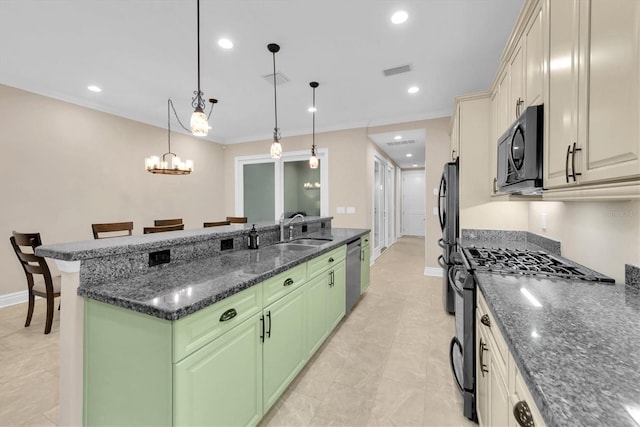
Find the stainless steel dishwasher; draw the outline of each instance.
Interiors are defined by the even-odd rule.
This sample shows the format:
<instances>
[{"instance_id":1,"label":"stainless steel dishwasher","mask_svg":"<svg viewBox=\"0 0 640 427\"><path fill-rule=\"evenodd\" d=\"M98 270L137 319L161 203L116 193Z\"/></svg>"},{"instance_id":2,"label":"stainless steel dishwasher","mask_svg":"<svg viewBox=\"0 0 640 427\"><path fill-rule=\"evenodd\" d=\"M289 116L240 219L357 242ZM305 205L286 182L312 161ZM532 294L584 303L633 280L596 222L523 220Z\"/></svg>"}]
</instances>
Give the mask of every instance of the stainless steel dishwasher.
<instances>
[{"instance_id":1,"label":"stainless steel dishwasher","mask_svg":"<svg viewBox=\"0 0 640 427\"><path fill-rule=\"evenodd\" d=\"M361 241L359 237L347 244L346 271L346 313L349 313L360 297L361 285Z\"/></svg>"}]
</instances>

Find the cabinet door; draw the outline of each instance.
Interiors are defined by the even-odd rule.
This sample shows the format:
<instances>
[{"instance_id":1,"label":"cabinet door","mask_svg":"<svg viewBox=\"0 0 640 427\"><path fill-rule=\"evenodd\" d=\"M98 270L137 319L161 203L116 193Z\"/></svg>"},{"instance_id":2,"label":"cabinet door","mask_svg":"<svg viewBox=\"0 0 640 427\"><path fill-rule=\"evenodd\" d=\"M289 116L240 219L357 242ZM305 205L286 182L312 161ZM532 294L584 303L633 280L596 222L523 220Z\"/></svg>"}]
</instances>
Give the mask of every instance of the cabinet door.
<instances>
[{"instance_id":1,"label":"cabinet door","mask_svg":"<svg viewBox=\"0 0 640 427\"><path fill-rule=\"evenodd\" d=\"M265 413L272 406L303 366L305 361L304 340L304 304L303 293L304 287L296 290L265 308L263 312L265 327L265 335L263 349L263 367L264 371L263 386L263 405Z\"/></svg>"},{"instance_id":2,"label":"cabinet door","mask_svg":"<svg viewBox=\"0 0 640 427\"><path fill-rule=\"evenodd\" d=\"M328 335L327 306L327 297L328 289L326 275L320 275L310 280L305 286L304 293L305 339L305 352L307 361L312 356L324 341Z\"/></svg>"},{"instance_id":3,"label":"cabinet door","mask_svg":"<svg viewBox=\"0 0 640 427\"><path fill-rule=\"evenodd\" d=\"M186 426L219 425L237 426L254 425L262 418L262 346L260 338L261 329L260 312L174 365L174 425Z\"/></svg>"},{"instance_id":4,"label":"cabinet door","mask_svg":"<svg viewBox=\"0 0 640 427\"><path fill-rule=\"evenodd\" d=\"M366 237L367 243L362 245L361 254L361 293L364 293L369 286L370 282L370 245L368 244L368 237ZM365 238L361 239L364 243Z\"/></svg>"},{"instance_id":5,"label":"cabinet door","mask_svg":"<svg viewBox=\"0 0 640 427\"><path fill-rule=\"evenodd\" d=\"M513 123L519 116L522 113L524 104L524 82L523 49L522 40L516 47L510 62L509 69L509 93L508 116L507 115L508 124Z\"/></svg>"},{"instance_id":6,"label":"cabinet door","mask_svg":"<svg viewBox=\"0 0 640 427\"><path fill-rule=\"evenodd\" d=\"M537 105L543 104L544 57L542 23L542 10L538 9L531 19L531 21L525 31L525 47L526 51L525 60L525 98L526 106Z\"/></svg>"},{"instance_id":7,"label":"cabinet door","mask_svg":"<svg viewBox=\"0 0 640 427\"><path fill-rule=\"evenodd\" d=\"M581 2L581 25L589 29L587 34L582 33L583 53L585 60L585 69L580 71L588 98L581 102L580 131L583 152L578 154L582 158L581 183L622 179L640 176L640 17L640 2L636 0L593 0Z\"/></svg>"},{"instance_id":8,"label":"cabinet door","mask_svg":"<svg viewBox=\"0 0 640 427\"><path fill-rule=\"evenodd\" d=\"M572 184L573 180L567 184L567 151L577 140L578 87L579 9L578 0L553 1L547 0L546 4L549 28L547 32L548 36L549 56L548 85L547 102L545 106L545 118L546 128L544 154L544 188L550 188Z\"/></svg>"},{"instance_id":9,"label":"cabinet door","mask_svg":"<svg viewBox=\"0 0 640 427\"><path fill-rule=\"evenodd\" d=\"M489 133L489 162L490 194L493 195L497 194L497 188L496 184L497 180L497 140L500 135L498 133L498 91L496 90L492 95L490 101L490 111L489 122L490 126Z\"/></svg>"},{"instance_id":10,"label":"cabinet door","mask_svg":"<svg viewBox=\"0 0 640 427\"><path fill-rule=\"evenodd\" d=\"M479 424L482 426L490 426L491 424L489 409L489 360L491 356L489 352L487 338L485 332L482 327L479 314L476 318L476 335L477 339L476 350L476 385L477 389L476 398L476 408Z\"/></svg>"},{"instance_id":11,"label":"cabinet door","mask_svg":"<svg viewBox=\"0 0 640 427\"><path fill-rule=\"evenodd\" d=\"M509 424L509 411L510 407L509 400L509 395L504 373L500 369L494 356L495 352L495 347L489 338L490 343L488 344L490 356L488 372L489 378L489 401L490 423L491 427L507 427Z\"/></svg>"},{"instance_id":12,"label":"cabinet door","mask_svg":"<svg viewBox=\"0 0 640 427\"><path fill-rule=\"evenodd\" d=\"M339 263L327 273L328 282L327 283L328 288L327 301L327 309L328 331L331 332L344 316L346 308L346 271L345 262L343 261Z\"/></svg>"},{"instance_id":13,"label":"cabinet door","mask_svg":"<svg viewBox=\"0 0 640 427\"><path fill-rule=\"evenodd\" d=\"M513 120L510 121L509 108L509 77L507 72L505 71L499 79L499 82L497 91L498 95L497 122L498 128L497 137L499 138L507 129Z\"/></svg>"},{"instance_id":14,"label":"cabinet door","mask_svg":"<svg viewBox=\"0 0 640 427\"><path fill-rule=\"evenodd\" d=\"M451 142L450 145L450 160L455 162L455 159L459 157L460 144L459 121L459 109L457 103L454 109L454 114L452 120Z\"/></svg>"}]
</instances>

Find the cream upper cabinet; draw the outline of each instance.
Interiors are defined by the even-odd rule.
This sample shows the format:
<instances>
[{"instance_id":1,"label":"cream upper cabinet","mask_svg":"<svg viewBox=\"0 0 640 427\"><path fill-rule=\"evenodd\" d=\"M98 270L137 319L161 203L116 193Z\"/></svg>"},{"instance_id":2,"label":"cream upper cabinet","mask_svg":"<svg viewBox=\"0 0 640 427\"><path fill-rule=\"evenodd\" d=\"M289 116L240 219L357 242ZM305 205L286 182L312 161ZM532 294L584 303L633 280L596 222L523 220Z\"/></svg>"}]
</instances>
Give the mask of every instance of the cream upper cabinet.
<instances>
[{"instance_id":1,"label":"cream upper cabinet","mask_svg":"<svg viewBox=\"0 0 640 427\"><path fill-rule=\"evenodd\" d=\"M583 0L580 4L581 28L589 28L588 34L582 34L581 58L585 58L584 65L580 70L581 82L581 92L585 101L580 103L578 145L583 151L577 153L581 169L578 181L582 183L594 183L602 181L640 177L640 0Z\"/></svg>"},{"instance_id":2,"label":"cream upper cabinet","mask_svg":"<svg viewBox=\"0 0 640 427\"><path fill-rule=\"evenodd\" d=\"M546 128L545 139L545 165L544 186L549 189L578 185L607 183L640 178L640 34L640 2L636 0L574 0L560 1L546 0L548 23L549 66L547 100L545 115ZM631 187L631 195L638 190Z\"/></svg>"},{"instance_id":3,"label":"cream upper cabinet","mask_svg":"<svg viewBox=\"0 0 640 427\"><path fill-rule=\"evenodd\" d=\"M499 137L506 131L508 127L513 121L508 119L513 115L509 113L512 110L509 106L510 102L509 91L510 80L506 69L503 75L499 78L499 82L497 88L497 130L498 128L497 137Z\"/></svg>"},{"instance_id":4,"label":"cream upper cabinet","mask_svg":"<svg viewBox=\"0 0 640 427\"><path fill-rule=\"evenodd\" d=\"M548 38L545 44L549 46L549 60L548 81L545 107L544 112L545 130L544 163L544 188L550 188L576 183L570 179L569 162L573 148L573 144L577 143L578 133L578 91L579 19L579 0L565 0L561 1L545 0L547 30L545 32Z\"/></svg>"},{"instance_id":5,"label":"cream upper cabinet","mask_svg":"<svg viewBox=\"0 0 640 427\"><path fill-rule=\"evenodd\" d=\"M450 146L450 160L454 161L455 159L459 157L460 143L460 136L459 115L459 111L457 103L454 109L454 113L452 119L451 139Z\"/></svg>"},{"instance_id":6,"label":"cream upper cabinet","mask_svg":"<svg viewBox=\"0 0 640 427\"><path fill-rule=\"evenodd\" d=\"M509 63L509 100L507 108L507 126L514 122L520 115L523 110L523 107L525 103L524 86L524 67L523 63L524 59L524 45L522 37L519 44L518 43Z\"/></svg>"},{"instance_id":7,"label":"cream upper cabinet","mask_svg":"<svg viewBox=\"0 0 640 427\"><path fill-rule=\"evenodd\" d=\"M498 133L498 91L493 92L490 99L489 124L489 149L488 153L489 157L489 186L491 195L497 195L497 140L499 136Z\"/></svg>"},{"instance_id":8,"label":"cream upper cabinet","mask_svg":"<svg viewBox=\"0 0 640 427\"><path fill-rule=\"evenodd\" d=\"M524 95L525 103L524 107L543 104L544 63L544 50L542 20L542 8L538 5L525 31L524 36L526 41L525 48L525 72L524 76L525 84L525 91Z\"/></svg>"}]
</instances>

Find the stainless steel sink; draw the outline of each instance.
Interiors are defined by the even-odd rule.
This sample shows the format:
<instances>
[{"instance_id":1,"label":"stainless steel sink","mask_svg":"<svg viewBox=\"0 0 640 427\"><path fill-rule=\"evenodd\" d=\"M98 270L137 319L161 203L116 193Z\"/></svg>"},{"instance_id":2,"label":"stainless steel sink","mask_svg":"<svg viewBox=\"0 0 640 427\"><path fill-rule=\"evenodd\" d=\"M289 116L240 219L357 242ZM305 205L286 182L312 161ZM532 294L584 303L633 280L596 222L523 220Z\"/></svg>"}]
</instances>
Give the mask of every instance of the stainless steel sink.
<instances>
[{"instance_id":1,"label":"stainless steel sink","mask_svg":"<svg viewBox=\"0 0 640 427\"><path fill-rule=\"evenodd\" d=\"M315 245L301 244L289 242L279 242L281 243L276 243L275 246L276 246L283 250L291 250L298 251L311 249Z\"/></svg>"},{"instance_id":2,"label":"stainless steel sink","mask_svg":"<svg viewBox=\"0 0 640 427\"><path fill-rule=\"evenodd\" d=\"M314 246L319 246L327 243L333 240L329 239L311 238L302 238L300 239L296 239L292 241L291 242L291 243L298 244Z\"/></svg>"}]
</instances>

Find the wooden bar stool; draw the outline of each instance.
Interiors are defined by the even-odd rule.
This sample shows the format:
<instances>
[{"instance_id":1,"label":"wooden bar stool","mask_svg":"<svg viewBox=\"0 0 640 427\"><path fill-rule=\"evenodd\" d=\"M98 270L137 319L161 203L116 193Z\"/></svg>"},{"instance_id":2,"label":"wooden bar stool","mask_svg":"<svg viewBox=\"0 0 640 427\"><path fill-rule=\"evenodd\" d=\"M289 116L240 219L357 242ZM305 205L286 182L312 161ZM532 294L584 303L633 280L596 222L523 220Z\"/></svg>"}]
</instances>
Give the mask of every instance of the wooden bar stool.
<instances>
[{"instance_id":1,"label":"wooden bar stool","mask_svg":"<svg viewBox=\"0 0 640 427\"><path fill-rule=\"evenodd\" d=\"M9 239L14 250L25 273L28 287L28 310L25 327L29 326L33 315L35 296L46 298L47 308L46 321L44 333L49 334L52 326L54 310L54 298L60 296L61 288L61 276L52 277L50 270L46 262L45 258L35 255L35 248L41 245L41 238L39 233L18 233L13 230L12 235ZM43 280L34 281L34 275L41 275ZM29 248L28 252L23 250Z\"/></svg>"},{"instance_id":2,"label":"wooden bar stool","mask_svg":"<svg viewBox=\"0 0 640 427\"><path fill-rule=\"evenodd\" d=\"M178 225L183 224L183 222L182 218L178 218L174 219L154 220L154 226L165 226Z\"/></svg>"},{"instance_id":3,"label":"wooden bar stool","mask_svg":"<svg viewBox=\"0 0 640 427\"><path fill-rule=\"evenodd\" d=\"M133 228L133 222L120 222L116 223L108 223L92 224L92 228L94 239L108 238L112 237L131 236ZM125 232L125 231L129 233L119 233L115 235L111 233L118 232ZM107 233L107 235L99 235L102 233Z\"/></svg>"},{"instance_id":4,"label":"wooden bar stool","mask_svg":"<svg viewBox=\"0 0 640 427\"><path fill-rule=\"evenodd\" d=\"M179 224L177 225L160 226L150 227L144 227L143 230L143 234L147 234L172 231L184 230L184 224Z\"/></svg>"},{"instance_id":5,"label":"wooden bar stool","mask_svg":"<svg viewBox=\"0 0 640 427\"><path fill-rule=\"evenodd\" d=\"M247 223L247 217L231 217L227 216L226 219L228 221L231 223Z\"/></svg>"},{"instance_id":6,"label":"wooden bar stool","mask_svg":"<svg viewBox=\"0 0 640 427\"><path fill-rule=\"evenodd\" d=\"M219 221L215 222L204 222L203 225L204 228L220 226L230 225L231 222L229 221Z\"/></svg>"}]
</instances>

